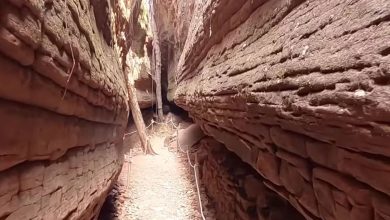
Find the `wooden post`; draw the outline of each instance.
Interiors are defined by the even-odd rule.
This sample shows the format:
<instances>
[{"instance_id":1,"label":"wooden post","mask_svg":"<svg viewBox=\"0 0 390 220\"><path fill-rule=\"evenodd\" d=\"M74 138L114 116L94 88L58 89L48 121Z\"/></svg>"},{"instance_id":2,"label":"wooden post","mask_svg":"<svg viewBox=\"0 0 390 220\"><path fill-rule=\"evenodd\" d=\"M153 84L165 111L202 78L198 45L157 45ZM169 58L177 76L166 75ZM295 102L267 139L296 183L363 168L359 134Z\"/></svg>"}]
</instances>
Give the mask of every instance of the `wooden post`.
<instances>
[{"instance_id":1,"label":"wooden post","mask_svg":"<svg viewBox=\"0 0 390 220\"><path fill-rule=\"evenodd\" d=\"M136 95L136 90L134 86L134 81L131 74L127 74L129 79L128 80L128 88L130 103L131 113L133 117L138 133L141 143L145 153L148 154L156 154L156 153L151 146L151 145L146 134L146 128L141 112Z\"/></svg>"},{"instance_id":2,"label":"wooden post","mask_svg":"<svg viewBox=\"0 0 390 220\"><path fill-rule=\"evenodd\" d=\"M162 100L161 79L161 54L159 38L157 27L155 19L154 8L154 0L150 0L150 15L151 27L153 38L153 50L155 65L154 64L155 72L154 70L155 75L156 87L156 97L157 107L158 121L163 121Z\"/></svg>"}]
</instances>

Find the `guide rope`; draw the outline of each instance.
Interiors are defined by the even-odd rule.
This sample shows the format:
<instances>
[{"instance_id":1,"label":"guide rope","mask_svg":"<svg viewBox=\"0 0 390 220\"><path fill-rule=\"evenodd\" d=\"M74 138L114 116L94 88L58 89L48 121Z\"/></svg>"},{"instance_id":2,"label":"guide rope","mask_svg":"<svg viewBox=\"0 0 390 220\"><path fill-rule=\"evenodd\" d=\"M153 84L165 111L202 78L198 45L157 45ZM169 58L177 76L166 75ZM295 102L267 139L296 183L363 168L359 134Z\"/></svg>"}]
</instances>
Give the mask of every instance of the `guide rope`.
<instances>
[{"instance_id":1,"label":"guide rope","mask_svg":"<svg viewBox=\"0 0 390 220\"><path fill-rule=\"evenodd\" d=\"M198 198L201 215L202 219L205 220L206 220L205 216L204 215L203 206L200 193L200 190L198 176L198 168L199 166L196 154L195 155L195 160L193 165L192 163L189 154L189 150L188 148L185 152L182 148L179 143L179 141L178 130L179 126L175 126L171 118L170 122L176 130L176 141L178 149L184 153L186 153L188 162L190 166L191 167L192 167L194 171L194 175L197 191Z\"/></svg>"},{"instance_id":2,"label":"guide rope","mask_svg":"<svg viewBox=\"0 0 390 220\"><path fill-rule=\"evenodd\" d=\"M204 215L203 205L201 197L200 190L198 172L199 163L198 162L196 154L194 163L192 163L189 154L189 149L185 150L183 150L179 143L179 138L178 134L179 128L181 126L177 126L173 123L172 118L169 121L165 122L157 122L152 119L151 123L145 128L148 128L154 124L166 124L164 125L170 124L175 128L176 132L176 139L177 147L181 152L186 154L187 158L187 161L190 167L193 168L195 181L200 210L200 215L201 213L202 220L206 220L205 216ZM126 133L125 136L133 134L137 132L138 131L132 131L134 132ZM130 154L131 156L131 152L130 150Z\"/></svg>"}]
</instances>

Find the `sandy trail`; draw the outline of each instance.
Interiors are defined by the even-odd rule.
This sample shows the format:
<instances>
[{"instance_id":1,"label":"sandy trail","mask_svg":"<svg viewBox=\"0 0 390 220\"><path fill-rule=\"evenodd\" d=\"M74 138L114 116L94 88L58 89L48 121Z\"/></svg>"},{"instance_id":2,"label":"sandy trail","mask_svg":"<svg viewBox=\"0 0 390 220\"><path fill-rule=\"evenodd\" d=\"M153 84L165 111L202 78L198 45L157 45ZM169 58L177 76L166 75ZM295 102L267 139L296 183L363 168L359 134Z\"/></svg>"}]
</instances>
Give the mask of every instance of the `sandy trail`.
<instances>
[{"instance_id":1,"label":"sandy trail","mask_svg":"<svg viewBox=\"0 0 390 220\"><path fill-rule=\"evenodd\" d=\"M119 219L130 220L193 220L202 219L201 217L193 169L189 165L185 153L168 150L168 147L164 146L164 139L170 133L166 131L164 132L155 132L150 139L152 146L159 155L146 155L141 152L134 153L134 149L126 155L125 164L122 175L122 183L127 189L124 196L123 207ZM208 199L204 191L203 187L201 187L201 197L205 212L206 219L214 219L213 211L209 208Z\"/></svg>"}]
</instances>

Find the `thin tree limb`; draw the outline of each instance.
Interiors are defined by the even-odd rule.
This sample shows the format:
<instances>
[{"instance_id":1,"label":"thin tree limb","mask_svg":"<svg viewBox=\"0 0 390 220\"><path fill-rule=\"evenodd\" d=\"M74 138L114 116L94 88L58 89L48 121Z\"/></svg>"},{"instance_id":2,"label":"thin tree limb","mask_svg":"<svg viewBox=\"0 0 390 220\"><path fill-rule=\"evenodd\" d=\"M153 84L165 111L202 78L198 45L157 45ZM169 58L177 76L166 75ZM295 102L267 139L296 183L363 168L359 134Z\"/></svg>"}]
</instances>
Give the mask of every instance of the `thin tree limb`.
<instances>
[{"instance_id":1,"label":"thin tree limb","mask_svg":"<svg viewBox=\"0 0 390 220\"><path fill-rule=\"evenodd\" d=\"M153 5L153 0L149 0L150 7L149 11L150 13L151 31L152 29L153 40L152 45L153 43L153 52L155 60L154 59L155 63L154 69L156 85L156 94L157 110L158 120L159 122L163 121L162 100L161 78L161 54L159 38L155 17Z\"/></svg>"}]
</instances>

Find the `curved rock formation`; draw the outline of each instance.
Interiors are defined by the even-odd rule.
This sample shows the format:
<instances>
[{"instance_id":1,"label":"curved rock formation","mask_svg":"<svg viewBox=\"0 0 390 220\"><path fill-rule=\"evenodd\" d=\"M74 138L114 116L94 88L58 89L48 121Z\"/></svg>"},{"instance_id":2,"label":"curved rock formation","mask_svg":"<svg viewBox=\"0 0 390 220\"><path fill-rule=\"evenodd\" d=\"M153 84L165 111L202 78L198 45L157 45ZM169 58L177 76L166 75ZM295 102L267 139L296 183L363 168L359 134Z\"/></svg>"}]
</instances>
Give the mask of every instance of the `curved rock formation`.
<instances>
[{"instance_id":1,"label":"curved rock formation","mask_svg":"<svg viewBox=\"0 0 390 220\"><path fill-rule=\"evenodd\" d=\"M266 179L265 184L287 200L308 219L374 219L379 220L390 219L390 149L388 145L390 138L390 2L386 0L284 0L266 1L225 0L197 3L186 42L177 67L178 87L174 101L188 111L206 133L225 145L253 167Z\"/></svg>"},{"instance_id":2,"label":"curved rock formation","mask_svg":"<svg viewBox=\"0 0 390 220\"><path fill-rule=\"evenodd\" d=\"M0 15L0 147L0 219L93 219L98 212L106 194L119 173L122 162L121 143L129 111L126 80L111 44L111 23L109 15L110 1L101 1L55 0L51 1L37 0L10 0L1 2Z\"/></svg>"}]
</instances>

